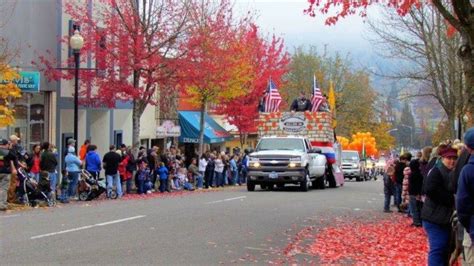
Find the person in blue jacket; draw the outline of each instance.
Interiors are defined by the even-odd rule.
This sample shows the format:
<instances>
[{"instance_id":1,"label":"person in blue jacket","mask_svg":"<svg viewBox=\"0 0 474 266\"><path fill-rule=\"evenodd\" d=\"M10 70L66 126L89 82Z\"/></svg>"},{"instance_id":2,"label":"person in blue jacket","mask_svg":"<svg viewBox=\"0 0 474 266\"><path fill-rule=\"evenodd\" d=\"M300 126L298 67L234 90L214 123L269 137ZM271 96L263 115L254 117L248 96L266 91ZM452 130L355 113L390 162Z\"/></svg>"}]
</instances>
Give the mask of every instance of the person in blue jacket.
<instances>
[{"instance_id":1,"label":"person in blue jacket","mask_svg":"<svg viewBox=\"0 0 474 266\"><path fill-rule=\"evenodd\" d=\"M165 166L164 163L160 163L160 165L158 169L157 170L159 176L160 182L160 184L159 189L161 193L164 193L166 191L170 192L169 188L167 187L168 183L168 174L169 174L168 170Z\"/></svg>"},{"instance_id":2,"label":"person in blue jacket","mask_svg":"<svg viewBox=\"0 0 474 266\"><path fill-rule=\"evenodd\" d=\"M94 178L98 179L100 174L101 168L101 163L102 163L99 155L96 151L98 146L94 145L89 145L89 150L86 155L85 162L86 160L86 169Z\"/></svg>"},{"instance_id":3,"label":"person in blue jacket","mask_svg":"<svg viewBox=\"0 0 474 266\"><path fill-rule=\"evenodd\" d=\"M474 262L474 250L472 244L472 240L474 240L474 155L474 126L466 131L464 138L465 146L470 155L470 157L466 165L463 167L459 177L456 198L456 208L459 222L463 225L467 232L464 236L464 242L463 244L464 248L465 260L468 265L472 265ZM470 245L465 244L467 241Z\"/></svg>"},{"instance_id":4,"label":"person in blue jacket","mask_svg":"<svg viewBox=\"0 0 474 266\"><path fill-rule=\"evenodd\" d=\"M67 201L69 197L74 197L76 196L78 180L79 175L81 171L80 168L82 164L82 163L78 156L75 155L75 148L69 145L68 149L68 153L65 158L66 170L68 174L67 179L68 177L69 185L67 191L66 196L67 197L62 200Z\"/></svg>"}]
</instances>

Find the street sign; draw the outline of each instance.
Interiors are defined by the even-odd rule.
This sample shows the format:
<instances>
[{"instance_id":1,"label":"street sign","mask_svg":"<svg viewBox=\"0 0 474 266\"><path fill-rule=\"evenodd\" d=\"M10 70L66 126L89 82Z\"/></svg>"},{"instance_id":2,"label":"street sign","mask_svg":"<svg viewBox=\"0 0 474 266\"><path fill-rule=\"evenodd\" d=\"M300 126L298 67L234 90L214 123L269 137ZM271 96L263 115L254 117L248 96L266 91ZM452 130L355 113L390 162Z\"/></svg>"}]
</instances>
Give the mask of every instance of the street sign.
<instances>
[{"instance_id":1,"label":"street sign","mask_svg":"<svg viewBox=\"0 0 474 266\"><path fill-rule=\"evenodd\" d=\"M171 121L170 120L166 120L164 121L163 121L162 125L157 127L156 130L156 136L159 137L179 137L181 134L181 127L176 125Z\"/></svg>"},{"instance_id":2,"label":"street sign","mask_svg":"<svg viewBox=\"0 0 474 266\"><path fill-rule=\"evenodd\" d=\"M21 89L22 93L38 93L40 90L40 73L36 71L20 71L19 74L20 74L20 78L18 79L14 79L13 82L14 83ZM5 84L8 82L2 79L0 83Z\"/></svg>"}]
</instances>

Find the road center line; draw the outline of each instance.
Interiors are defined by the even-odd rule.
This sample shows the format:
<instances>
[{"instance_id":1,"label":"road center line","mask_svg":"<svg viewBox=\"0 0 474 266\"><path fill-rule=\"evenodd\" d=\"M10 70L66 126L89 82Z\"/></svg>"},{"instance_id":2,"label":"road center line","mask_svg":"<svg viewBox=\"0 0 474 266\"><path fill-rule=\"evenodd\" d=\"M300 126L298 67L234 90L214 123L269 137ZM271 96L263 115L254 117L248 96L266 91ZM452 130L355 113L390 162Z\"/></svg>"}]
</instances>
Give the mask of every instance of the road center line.
<instances>
[{"instance_id":1,"label":"road center line","mask_svg":"<svg viewBox=\"0 0 474 266\"><path fill-rule=\"evenodd\" d=\"M6 215L0 216L0 218L9 218L21 216L19 214L15 214L13 215Z\"/></svg>"},{"instance_id":2,"label":"road center line","mask_svg":"<svg viewBox=\"0 0 474 266\"><path fill-rule=\"evenodd\" d=\"M68 233L82 230L113 224L128 221L137 219L145 217L145 215L139 215L137 216L129 217L127 218L110 221L102 223L98 223L96 224L79 227L61 231L49 233L47 234L39 235L31 237L30 239L37 239L56 235Z\"/></svg>"},{"instance_id":3,"label":"road center line","mask_svg":"<svg viewBox=\"0 0 474 266\"><path fill-rule=\"evenodd\" d=\"M212 204L219 203L223 202L236 200L241 199L243 199L247 197L245 196L241 196L239 197L231 198L220 200L209 202L205 203L208 204Z\"/></svg>"}]
</instances>

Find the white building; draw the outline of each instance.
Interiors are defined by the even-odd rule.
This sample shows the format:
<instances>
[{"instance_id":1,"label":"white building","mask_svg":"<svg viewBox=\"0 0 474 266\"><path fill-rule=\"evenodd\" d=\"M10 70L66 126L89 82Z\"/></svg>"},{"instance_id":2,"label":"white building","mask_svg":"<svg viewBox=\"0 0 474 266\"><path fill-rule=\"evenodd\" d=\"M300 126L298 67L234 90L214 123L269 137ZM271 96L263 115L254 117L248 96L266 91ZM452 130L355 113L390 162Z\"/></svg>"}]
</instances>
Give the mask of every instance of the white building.
<instances>
[{"instance_id":1,"label":"white building","mask_svg":"<svg viewBox=\"0 0 474 266\"><path fill-rule=\"evenodd\" d=\"M15 2L15 6L6 25L0 29L0 36L4 37L9 41L10 47L18 49L18 54L10 64L16 66L22 71L40 72L31 62L38 61L38 55L45 55L47 50L51 51L51 56L56 58L57 62L64 62L71 55L71 51L67 44L59 42L59 38L68 35L72 30L74 23L64 11L63 1L57 0L24 0ZM32 145L46 140L57 145L59 154L64 154L67 140L73 136L74 124L73 100L74 82L65 80L48 82L43 73L39 73L40 79L40 90L32 93L24 93L22 99L16 102L16 124L6 128L0 128L0 137L7 137L14 133L20 136L24 146L30 150ZM78 124L78 146L82 145L85 139L90 139L92 143L97 144L99 154L104 155L108 150L110 144L132 144L132 106L130 102L117 102L114 109L80 106ZM144 144L148 143L148 139L156 139L156 121L159 117L154 107L148 107L141 119L141 138L147 139ZM86 54L81 54L81 57L88 57L87 62L81 64L81 68L95 68L95 62ZM89 12L94 13L94 5L100 1L87 0L83 2L90 5Z\"/></svg>"}]
</instances>

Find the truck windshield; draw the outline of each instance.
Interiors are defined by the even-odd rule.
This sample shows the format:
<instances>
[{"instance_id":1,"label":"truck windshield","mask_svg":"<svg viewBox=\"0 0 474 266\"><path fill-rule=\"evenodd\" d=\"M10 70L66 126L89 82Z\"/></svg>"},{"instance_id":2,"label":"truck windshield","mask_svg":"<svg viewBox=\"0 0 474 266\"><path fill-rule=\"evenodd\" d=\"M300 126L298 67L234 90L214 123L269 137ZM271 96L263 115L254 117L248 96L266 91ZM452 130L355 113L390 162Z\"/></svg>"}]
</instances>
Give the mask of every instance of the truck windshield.
<instances>
[{"instance_id":1,"label":"truck windshield","mask_svg":"<svg viewBox=\"0 0 474 266\"><path fill-rule=\"evenodd\" d=\"M359 161L359 159L358 152L354 151L350 152L346 151L343 151L342 154L342 160L348 160Z\"/></svg>"},{"instance_id":2,"label":"truck windshield","mask_svg":"<svg viewBox=\"0 0 474 266\"><path fill-rule=\"evenodd\" d=\"M256 148L256 151L271 150L285 150L304 151L305 149L304 143L302 139L277 138L272 138L270 139L261 139Z\"/></svg>"}]
</instances>

